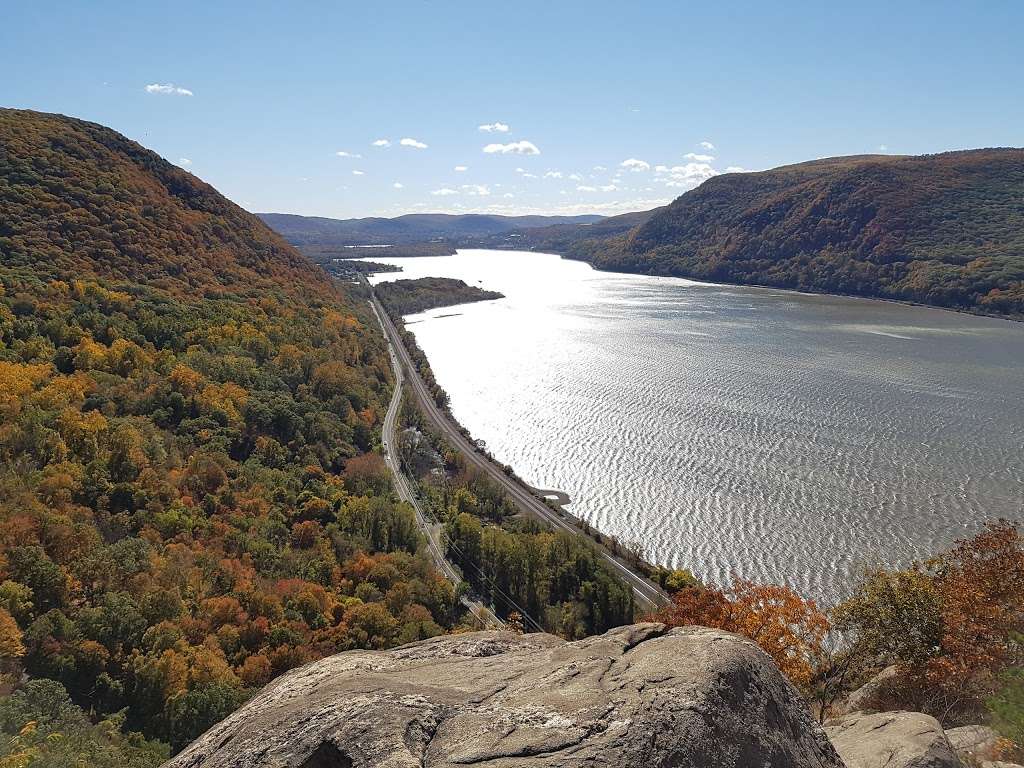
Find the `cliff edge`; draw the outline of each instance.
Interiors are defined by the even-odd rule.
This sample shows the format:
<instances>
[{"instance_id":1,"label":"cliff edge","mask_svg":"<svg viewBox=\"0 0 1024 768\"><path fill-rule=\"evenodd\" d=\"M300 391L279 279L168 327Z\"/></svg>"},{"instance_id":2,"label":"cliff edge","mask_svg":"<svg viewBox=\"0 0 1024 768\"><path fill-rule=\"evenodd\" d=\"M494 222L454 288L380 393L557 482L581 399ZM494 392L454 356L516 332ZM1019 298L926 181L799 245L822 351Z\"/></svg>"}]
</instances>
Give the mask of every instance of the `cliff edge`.
<instances>
[{"instance_id":1,"label":"cliff edge","mask_svg":"<svg viewBox=\"0 0 1024 768\"><path fill-rule=\"evenodd\" d=\"M620 766L841 768L842 764L833 747L769 658L753 643L735 635L698 627L667 629L661 624L640 624L570 643L553 636L486 632L445 636L383 652L350 651L317 661L278 678L240 710L216 726L167 764L167 768L358 768L365 766L437 768L444 766Z\"/></svg>"}]
</instances>

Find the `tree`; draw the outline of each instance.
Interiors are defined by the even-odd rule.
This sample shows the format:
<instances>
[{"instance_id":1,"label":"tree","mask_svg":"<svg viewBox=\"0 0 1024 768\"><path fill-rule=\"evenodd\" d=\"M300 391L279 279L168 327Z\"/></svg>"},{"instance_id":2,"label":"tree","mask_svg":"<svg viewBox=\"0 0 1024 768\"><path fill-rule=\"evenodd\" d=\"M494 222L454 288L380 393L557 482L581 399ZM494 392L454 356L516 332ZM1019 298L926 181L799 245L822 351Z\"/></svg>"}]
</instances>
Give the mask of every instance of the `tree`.
<instances>
[{"instance_id":1,"label":"tree","mask_svg":"<svg viewBox=\"0 0 1024 768\"><path fill-rule=\"evenodd\" d=\"M1024 756L1024 667L1017 666L1004 670L998 678L996 690L987 701L987 708L992 720L993 725L1002 736L1013 743L1013 750L1017 753L1005 755L1008 759Z\"/></svg>"},{"instance_id":2,"label":"tree","mask_svg":"<svg viewBox=\"0 0 1024 768\"><path fill-rule=\"evenodd\" d=\"M346 636L351 648L374 649L381 649L393 646L396 642L400 624L380 603L370 603L355 606L346 611L344 621Z\"/></svg>"},{"instance_id":3,"label":"tree","mask_svg":"<svg viewBox=\"0 0 1024 768\"><path fill-rule=\"evenodd\" d=\"M238 708L247 699L247 694L240 687L218 682L201 685L169 700L164 710L164 718L166 722L166 732L172 748L176 753L211 727Z\"/></svg>"},{"instance_id":4,"label":"tree","mask_svg":"<svg viewBox=\"0 0 1024 768\"><path fill-rule=\"evenodd\" d=\"M0 698L0 732L5 737L0 743L0 766L30 766L34 768L156 768L170 756L166 745L144 739L137 734L123 732L124 718L118 715L93 724L83 710L74 704L60 683L50 680L32 680L8 696Z\"/></svg>"},{"instance_id":5,"label":"tree","mask_svg":"<svg viewBox=\"0 0 1024 768\"><path fill-rule=\"evenodd\" d=\"M40 613L62 606L66 602L69 585L68 576L62 568L51 560L42 547L35 545L13 547L8 553L9 572L13 580L31 589L35 609Z\"/></svg>"},{"instance_id":6,"label":"tree","mask_svg":"<svg viewBox=\"0 0 1024 768\"><path fill-rule=\"evenodd\" d=\"M870 571L849 600L839 606L835 615L838 626L850 634L854 650L883 665L897 664L898 676L886 686L886 706L914 709L932 714L944 723L975 722L985 714L985 702L995 694L1002 671L1020 662L1024 649L1019 637L1024 630L1024 541L1016 524L1001 520L990 523L974 538L958 541L950 551L905 571Z\"/></svg>"},{"instance_id":7,"label":"tree","mask_svg":"<svg viewBox=\"0 0 1024 768\"><path fill-rule=\"evenodd\" d=\"M777 585L761 585L735 576L732 585L726 592L709 586L686 587L675 593L671 605L652 615L650 619L672 626L701 625L745 635L754 641L768 654L783 673L798 687L807 689L823 653L823 644L830 627L827 617L813 601L802 598L790 588Z\"/></svg>"},{"instance_id":8,"label":"tree","mask_svg":"<svg viewBox=\"0 0 1024 768\"><path fill-rule=\"evenodd\" d=\"M17 669L26 650L22 640L22 634L14 618L7 610L0 608L0 673L9 674Z\"/></svg>"},{"instance_id":9,"label":"tree","mask_svg":"<svg viewBox=\"0 0 1024 768\"><path fill-rule=\"evenodd\" d=\"M932 579L920 570L890 571L878 569L866 573L852 595L834 610L834 619L839 630L851 634L860 653L889 659L895 663L920 664L937 653L941 645L944 627L941 596Z\"/></svg>"}]
</instances>

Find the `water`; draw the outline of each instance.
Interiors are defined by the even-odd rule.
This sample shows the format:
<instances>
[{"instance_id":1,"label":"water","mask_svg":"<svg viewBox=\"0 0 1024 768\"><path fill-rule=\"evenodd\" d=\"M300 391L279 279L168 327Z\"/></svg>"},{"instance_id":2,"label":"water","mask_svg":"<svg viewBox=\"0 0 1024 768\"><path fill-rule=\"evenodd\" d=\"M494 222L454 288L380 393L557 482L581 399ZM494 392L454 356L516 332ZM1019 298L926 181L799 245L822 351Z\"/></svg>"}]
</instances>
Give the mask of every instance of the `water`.
<instances>
[{"instance_id":1,"label":"water","mask_svg":"<svg viewBox=\"0 0 1024 768\"><path fill-rule=\"evenodd\" d=\"M708 581L727 583L731 574L789 584L818 599L834 600L865 565L901 563L934 553L995 517L1024 518L1024 325L884 302L607 273L547 254L463 250L453 257L374 259L400 265L405 272L376 275L373 282L428 276L454 277L506 294L506 299L441 309L406 319L450 399L454 416L501 461L535 486L565 490L574 500L569 510L603 531L635 544L654 562L689 568Z\"/></svg>"}]
</instances>

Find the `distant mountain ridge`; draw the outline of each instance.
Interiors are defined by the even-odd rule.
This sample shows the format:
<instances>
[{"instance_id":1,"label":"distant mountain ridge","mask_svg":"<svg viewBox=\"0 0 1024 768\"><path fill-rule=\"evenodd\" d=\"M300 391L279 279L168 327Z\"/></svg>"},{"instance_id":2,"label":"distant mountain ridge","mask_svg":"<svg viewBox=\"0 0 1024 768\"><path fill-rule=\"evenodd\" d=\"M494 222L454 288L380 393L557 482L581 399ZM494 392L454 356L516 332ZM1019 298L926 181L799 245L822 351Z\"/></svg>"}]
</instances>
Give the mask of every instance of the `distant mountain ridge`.
<instances>
[{"instance_id":1,"label":"distant mountain ridge","mask_svg":"<svg viewBox=\"0 0 1024 768\"><path fill-rule=\"evenodd\" d=\"M587 224L602 220L599 215L566 216L507 216L472 214L409 214L393 218L374 217L350 219L337 219L276 213L257 213L260 218L292 244L298 246L332 246L418 243L435 239L453 240L462 238L487 236L518 229L528 229L559 224Z\"/></svg>"},{"instance_id":2,"label":"distant mountain ridge","mask_svg":"<svg viewBox=\"0 0 1024 768\"><path fill-rule=\"evenodd\" d=\"M551 250L602 269L913 301L937 306L1024 319L1024 149L980 149L921 156L869 155L823 159L759 172L726 174L712 178L663 207L650 212L607 218L596 225L523 230L480 241L481 245Z\"/></svg>"}]
</instances>

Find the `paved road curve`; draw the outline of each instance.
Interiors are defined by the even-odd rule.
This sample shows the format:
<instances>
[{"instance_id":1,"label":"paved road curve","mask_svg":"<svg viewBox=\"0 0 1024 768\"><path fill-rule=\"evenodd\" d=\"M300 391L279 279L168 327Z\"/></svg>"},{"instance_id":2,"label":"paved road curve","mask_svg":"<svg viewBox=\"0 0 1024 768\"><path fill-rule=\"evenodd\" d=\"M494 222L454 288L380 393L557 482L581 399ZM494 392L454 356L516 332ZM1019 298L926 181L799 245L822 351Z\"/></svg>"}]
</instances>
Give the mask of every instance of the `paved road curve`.
<instances>
[{"instance_id":1,"label":"paved road curve","mask_svg":"<svg viewBox=\"0 0 1024 768\"><path fill-rule=\"evenodd\" d=\"M417 521L422 531L435 564L449 581L458 586L462 580L461 575L448 560L440 543L443 532L440 525L431 523L425 514L405 475L402 471L397 454L397 419L401 403L404 378L401 365L395 355L394 348L389 336L389 352L395 379L395 387L383 422L382 437L385 460L392 473L399 497L413 507ZM502 628L506 625L487 606L463 596L462 603L486 625ZM383 327L382 316L376 305L370 304Z\"/></svg>"},{"instance_id":2,"label":"paved road curve","mask_svg":"<svg viewBox=\"0 0 1024 768\"><path fill-rule=\"evenodd\" d=\"M488 474L508 492L522 509L545 521L555 529L578 535L584 535L580 529L557 514L547 504L505 473L501 468L480 453L477 447L466 437L455 423L436 404L411 359L394 325L377 298L373 295L372 304L389 340L393 355L396 351L402 364L409 373L409 383L417 395L427 416L432 420L454 446L460 449L468 461ZM636 598L650 608L657 608L669 601L668 595L656 585L634 571L621 560L604 550L603 556L633 588Z\"/></svg>"}]
</instances>

